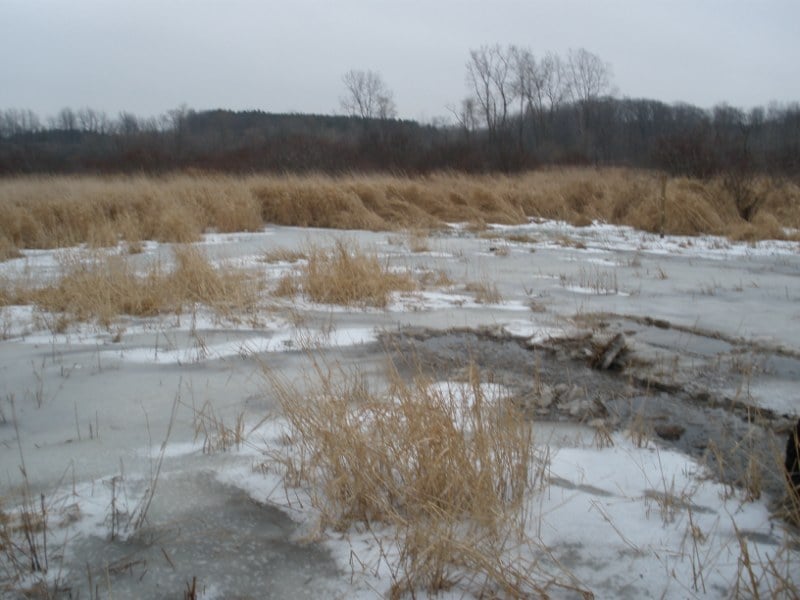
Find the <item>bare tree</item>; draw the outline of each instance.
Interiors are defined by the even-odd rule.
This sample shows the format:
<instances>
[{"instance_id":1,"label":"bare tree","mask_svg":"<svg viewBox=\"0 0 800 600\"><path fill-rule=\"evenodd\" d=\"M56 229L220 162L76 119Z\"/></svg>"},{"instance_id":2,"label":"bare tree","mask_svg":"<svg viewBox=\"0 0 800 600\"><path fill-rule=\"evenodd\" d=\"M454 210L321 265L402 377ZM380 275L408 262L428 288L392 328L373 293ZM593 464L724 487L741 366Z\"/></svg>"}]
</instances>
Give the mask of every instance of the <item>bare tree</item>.
<instances>
[{"instance_id":1,"label":"bare tree","mask_svg":"<svg viewBox=\"0 0 800 600\"><path fill-rule=\"evenodd\" d=\"M530 116L535 126L535 132L539 139L546 137L555 115L570 95L570 87L565 64L561 57L552 52L548 52L538 61L529 49L515 48L515 71L516 91L520 96L520 110L522 116Z\"/></svg>"},{"instance_id":2,"label":"bare tree","mask_svg":"<svg viewBox=\"0 0 800 600\"><path fill-rule=\"evenodd\" d=\"M95 110L89 107L85 107L78 110L76 114L77 123L82 131L94 133L105 133L108 128L109 122L108 118L104 112Z\"/></svg>"},{"instance_id":3,"label":"bare tree","mask_svg":"<svg viewBox=\"0 0 800 600\"><path fill-rule=\"evenodd\" d=\"M465 131L468 136L478 128L479 124L479 118L477 112L477 108L475 98L470 96L462 100L459 108L450 105L446 108L453 116L456 120L459 126Z\"/></svg>"},{"instance_id":4,"label":"bare tree","mask_svg":"<svg viewBox=\"0 0 800 600\"><path fill-rule=\"evenodd\" d=\"M543 95L547 100L549 107L549 111L551 115L557 111L569 96L570 89L566 66L562 58L553 52L549 52L540 60L539 70L540 84L543 91Z\"/></svg>"},{"instance_id":5,"label":"bare tree","mask_svg":"<svg viewBox=\"0 0 800 600\"><path fill-rule=\"evenodd\" d=\"M577 108L577 117L578 133L583 145L583 152L588 156L593 145L592 140L592 125L599 107L596 101L611 90L611 67L596 55L582 48L577 50L569 49L566 66L569 93ZM600 160L601 156L594 156L595 160Z\"/></svg>"},{"instance_id":6,"label":"bare tree","mask_svg":"<svg viewBox=\"0 0 800 600\"><path fill-rule=\"evenodd\" d=\"M175 154L180 155L183 151L188 132L188 119L194 112L184 103L176 108L170 110L160 118L160 125L163 130L171 132L173 141L175 145Z\"/></svg>"},{"instance_id":7,"label":"bare tree","mask_svg":"<svg viewBox=\"0 0 800 600\"><path fill-rule=\"evenodd\" d=\"M0 137L10 137L17 135L39 131L42 127L38 115L30 109L8 109L0 113Z\"/></svg>"},{"instance_id":8,"label":"bare tree","mask_svg":"<svg viewBox=\"0 0 800 600\"><path fill-rule=\"evenodd\" d=\"M380 75L374 71L350 70L342 77L346 90L346 95L339 99L343 110L351 115L372 119L376 118L383 119L395 118L397 114L396 106L393 97L393 92L388 88Z\"/></svg>"},{"instance_id":9,"label":"bare tree","mask_svg":"<svg viewBox=\"0 0 800 600\"><path fill-rule=\"evenodd\" d=\"M600 57L584 49L568 50L567 68L569 77L569 91L574 101L578 103L587 103L611 91L611 68L609 64L602 61Z\"/></svg>"},{"instance_id":10,"label":"bare tree","mask_svg":"<svg viewBox=\"0 0 800 600\"><path fill-rule=\"evenodd\" d=\"M534 102L537 95L538 72L538 65L535 57L529 49L515 46L509 48L513 64L513 88L514 94L519 100L518 131L518 140L520 151L524 153L525 145L525 128L526 116L533 113Z\"/></svg>"},{"instance_id":11,"label":"bare tree","mask_svg":"<svg viewBox=\"0 0 800 600\"><path fill-rule=\"evenodd\" d=\"M137 133L143 128L140 123L140 120L133 113L122 111L119 115L117 122L117 133L126 137L131 137Z\"/></svg>"},{"instance_id":12,"label":"bare tree","mask_svg":"<svg viewBox=\"0 0 800 600\"><path fill-rule=\"evenodd\" d=\"M515 79L515 90L518 95L523 96L525 107L541 119L549 113L556 111L563 103L569 95L570 87L564 62L556 53L549 52L538 61L528 48L512 47L514 59Z\"/></svg>"},{"instance_id":13,"label":"bare tree","mask_svg":"<svg viewBox=\"0 0 800 600\"><path fill-rule=\"evenodd\" d=\"M507 128L510 107L515 98L515 92L512 69L513 65L513 47L504 50L500 45L484 46L478 49L470 51L470 59L467 64L467 84L473 93L478 109L481 113L491 139L495 138Z\"/></svg>"},{"instance_id":14,"label":"bare tree","mask_svg":"<svg viewBox=\"0 0 800 600\"><path fill-rule=\"evenodd\" d=\"M70 107L62 108L55 119L55 128L67 131L72 131L77 130L77 120L75 112Z\"/></svg>"},{"instance_id":15,"label":"bare tree","mask_svg":"<svg viewBox=\"0 0 800 600\"><path fill-rule=\"evenodd\" d=\"M533 123L535 133L539 139L543 138L554 115L568 96L568 85L563 62L559 56L550 51L538 61L530 49L511 46L514 63L514 91L520 102L520 141L522 141L524 123L526 119Z\"/></svg>"}]
</instances>

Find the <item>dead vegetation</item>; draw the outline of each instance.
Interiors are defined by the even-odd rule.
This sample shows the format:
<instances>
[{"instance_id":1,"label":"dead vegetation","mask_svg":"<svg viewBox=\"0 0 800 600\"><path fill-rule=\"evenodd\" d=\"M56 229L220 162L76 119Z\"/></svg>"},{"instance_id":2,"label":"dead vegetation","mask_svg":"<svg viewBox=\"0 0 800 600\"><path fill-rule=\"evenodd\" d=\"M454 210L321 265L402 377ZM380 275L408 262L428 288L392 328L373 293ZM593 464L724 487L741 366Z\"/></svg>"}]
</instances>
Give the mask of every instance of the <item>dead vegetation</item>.
<instances>
[{"instance_id":1,"label":"dead vegetation","mask_svg":"<svg viewBox=\"0 0 800 600\"><path fill-rule=\"evenodd\" d=\"M0 234L0 262L16 258L22 256L19 250L9 238L4 234Z\"/></svg>"},{"instance_id":2,"label":"dead vegetation","mask_svg":"<svg viewBox=\"0 0 800 600\"><path fill-rule=\"evenodd\" d=\"M93 322L110 329L119 316L148 317L164 314L195 314L200 307L209 310L219 318L234 322L257 322L265 283L263 273L226 264L213 265L202 251L191 245L173 247L173 260L156 259L136 265L128 255L97 249L76 250L60 253L58 274L48 280L36 280L24 276L0 279L0 306L32 304L40 311L40 317L51 331L63 332L74 322ZM278 248L263 257L266 262L292 262L296 269L282 277L273 292L277 296L302 295L311 302L359 307L386 308L394 291L411 291L422 285L448 285L449 281L444 273L424 272L415 278L409 272L393 270L375 254L367 252L348 240L337 240L331 248L311 246L301 252Z\"/></svg>"},{"instance_id":3,"label":"dead vegetation","mask_svg":"<svg viewBox=\"0 0 800 600\"><path fill-rule=\"evenodd\" d=\"M94 321L107 328L120 315L141 316L145 317L168 313L192 312L197 304L205 306L221 317L232 319L244 318L256 310L261 282L256 276L241 269L213 266L202 252L191 246L174 247L174 261L170 265L157 260L143 268L137 269L126 256L91 250L65 253L60 256L60 271L55 280L38 284L22 281L7 285L0 299L5 304L33 304L43 311L54 316L52 329L62 330L73 321Z\"/></svg>"},{"instance_id":4,"label":"dead vegetation","mask_svg":"<svg viewBox=\"0 0 800 600\"><path fill-rule=\"evenodd\" d=\"M505 550L525 544L525 494L544 482L545 461L535 453L530 426L510 404L494 401L484 394L477 369L470 368L467 396L443 389L421 376L408 383L393 373L386 394L371 392L363 375L335 366L316 362L301 389L275 372L267 371L267 378L288 423L286 446L272 451L271 464L284 474L286 486L306 489L320 517L320 528L346 531L352 527L392 526L400 554L384 558L393 574L392 598L425 590L435 593L458 585L476 588L479 594L527 597L561 585L531 564L523 565L507 560Z\"/></svg>"},{"instance_id":5,"label":"dead vegetation","mask_svg":"<svg viewBox=\"0 0 800 600\"><path fill-rule=\"evenodd\" d=\"M745 220L737 209L736 198L724 181L673 178L666 182L666 202L661 210L661 184L657 173L626 169L553 168L512 176L474 176L446 173L414 178L383 175L295 176L184 174L162 176L72 177L21 177L0 179L0 259L13 258L21 248L67 247L83 243L98 247L148 240L185 243L197 240L203 232L254 231L269 223L293 226L423 232L450 222L467 222L477 229L488 223L519 224L531 217L565 220L576 225L588 225L595 219L659 233L663 224L666 234L718 234L746 240L792 237L784 228L800 229L800 186L793 182L761 178L751 183L760 198L758 209ZM426 246L423 235L413 234L411 243L419 252Z\"/></svg>"},{"instance_id":6,"label":"dead vegetation","mask_svg":"<svg viewBox=\"0 0 800 600\"><path fill-rule=\"evenodd\" d=\"M416 284L409 274L401 272L394 272L375 255L362 251L356 244L338 239L330 251L316 246L311 246L303 253L307 259L300 267L297 273L288 274L279 281L275 294L285 296L291 296L299 293L312 302L337 305L382 308L389 303L391 291L409 291L415 289Z\"/></svg>"},{"instance_id":7,"label":"dead vegetation","mask_svg":"<svg viewBox=\"0 0 800 600\"><path fill-rule=\"evenodd\" d=\"M494 282L484 279L485 280L467 282L464 286L465 291L474 295L475 301L480 304L499 304L503 302L503 298Z\"/></svg>"},{"instance_id":8,"label":"dead vegetation","mask_svg":"<svg viewBox=\"0 0 800 600\"><path fill-rule=\"evenodd\" d=\"M276 247L265 252L261 260L266 263L270 264L279 263L294 263L308 258L304 252L283 247Z\"/></svg>"}]
</instances>

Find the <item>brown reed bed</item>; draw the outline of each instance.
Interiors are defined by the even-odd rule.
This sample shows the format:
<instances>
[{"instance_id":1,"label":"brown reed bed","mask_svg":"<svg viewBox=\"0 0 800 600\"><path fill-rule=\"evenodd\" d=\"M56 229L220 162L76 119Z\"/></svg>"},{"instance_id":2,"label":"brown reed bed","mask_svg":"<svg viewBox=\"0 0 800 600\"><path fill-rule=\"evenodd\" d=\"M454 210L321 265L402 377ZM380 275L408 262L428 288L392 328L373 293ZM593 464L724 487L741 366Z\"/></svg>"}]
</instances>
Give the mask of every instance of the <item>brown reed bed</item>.
<instances>
[{"instance_id":1,"label":"brown reed bed","mask_svg":"<svg viewBox=\"0 0 800 600\"><path fill-rule=\"evenodd\" d=\"M380 175L304 176L177 174L161 176L41 176L0 178L0 261L15 256L19 249L64 247L84 243L97 247L137 241L191 242L207 231L229 232L257 230L268 224L345 229L393 230L426 230L452 222L517 224L531 217L561 219L581 226L597 220L658 232L681 234L718 234L748 240L797 236L784 228L800 229L800 186L795 182L764 177L752 181L749 188L760 200L758 211L749 223L738 215L735 199L723 180L668 179L663 214L660 175L649 171L617 168L551 168L513 176L443 173L420 177Z\"/></svg>"}]
</instances>

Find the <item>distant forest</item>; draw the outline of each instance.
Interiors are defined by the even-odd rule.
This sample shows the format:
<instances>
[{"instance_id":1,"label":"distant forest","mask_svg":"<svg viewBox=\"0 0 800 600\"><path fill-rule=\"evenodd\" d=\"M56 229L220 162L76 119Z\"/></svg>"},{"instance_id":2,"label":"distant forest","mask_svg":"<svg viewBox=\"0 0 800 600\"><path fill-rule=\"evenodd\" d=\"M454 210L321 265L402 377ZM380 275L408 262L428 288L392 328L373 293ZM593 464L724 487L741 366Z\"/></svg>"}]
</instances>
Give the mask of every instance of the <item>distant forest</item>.
<instances>
[{"instance_id":1,"label":"distant forest","mask_svg":"<svg viewBox=\"0 0 800 600\"><path fill-rule=\"evenodd\" d=\"M29 111L8 110L0 113L0 175L32 173L97 173L164 172L193 168L229 172L319 172L384 171L420 174L443 169L471 172L518 171L548 164L624 165L667 170L672 173L704 177L732 167L793 176L800 175L800 105L743 111L724 105L707 111L690 105L669 105L656 101L604 97L579 106L573 103L562 105L542 122L533 115L513 115L502 130L491 132L485 127L422 125L412 121L346 116L326 116L218 110L197 112L188 109L172 111L163 119L141 119L127 113L112 121L91 110L62 110L57 119L46 127Z\"/></svg>"},{"instance_id":2,"label":"distant forest","mask_svg":"<svg viewBox=\"0 0 800 600\"><path fill-rule=\"evenodd\" d=\"M141 118L126 112L113 119L98 110L65 108L44 124L32 110L0 109L0 175L35 173L156 173L192 169L226 172L333 173L374 171L417 174L446 170L469 172L513 172L554 164L631 166L664 170L672 174L707 177L723 172L800 177L800 104L776 105L744 111L723 103L709 110L686 104L666 104L657 100L618 98L611 95L610 67L585 50L572 51L564 58L550 53L537 60L528 49L495 45L472 50L466 67L470 95L455 109L451 123L426 124L396 119L393 95L376 72L349 71L343 79L348 94L341 102L347 116L266 113L261 111L195 110L182 107L155 118Z\"/></svg>"}]
</instances>

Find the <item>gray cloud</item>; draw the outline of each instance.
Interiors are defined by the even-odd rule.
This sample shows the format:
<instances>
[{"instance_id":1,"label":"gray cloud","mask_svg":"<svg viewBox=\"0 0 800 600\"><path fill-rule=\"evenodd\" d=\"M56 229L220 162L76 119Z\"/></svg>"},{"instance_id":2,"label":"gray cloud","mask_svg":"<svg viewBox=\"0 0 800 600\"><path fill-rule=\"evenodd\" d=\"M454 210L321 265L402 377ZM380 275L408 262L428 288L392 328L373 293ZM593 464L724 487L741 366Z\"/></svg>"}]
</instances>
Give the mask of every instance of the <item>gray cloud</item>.
<instances>
[{"instance_id":1,"label":"gray cloud","mask_svg":"<svg viewBox=\"0 0 800 600\"><path fill-rule=\"evenodd\" d=\"M530 47L536 54L585 47L612 64L617 88L622 95L689 102L707 107L723 100L741 107L800 99L796 61L800 47L795 25L800 21L800 3L795 1L681 0L662 2L635 0L456 1L372 0L261 2L254 0L137 1L101 0L1 0L0 13L0 108L31 108L45 117L65 106L90 106L115 114L122 109L149 116L185 103L194 108L223 108L326 113L338 110L342 74L350 68L378 70L394 91L400 115L416 119L442 115L465 94L464 67L470 49L486 43L514 43Z\"/></svg>"}]
</instances>

